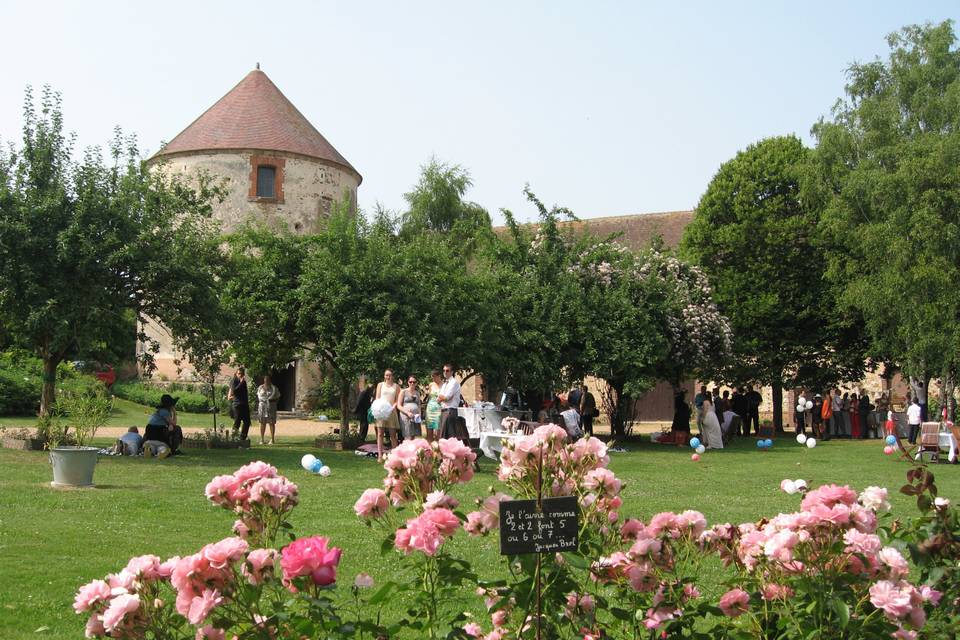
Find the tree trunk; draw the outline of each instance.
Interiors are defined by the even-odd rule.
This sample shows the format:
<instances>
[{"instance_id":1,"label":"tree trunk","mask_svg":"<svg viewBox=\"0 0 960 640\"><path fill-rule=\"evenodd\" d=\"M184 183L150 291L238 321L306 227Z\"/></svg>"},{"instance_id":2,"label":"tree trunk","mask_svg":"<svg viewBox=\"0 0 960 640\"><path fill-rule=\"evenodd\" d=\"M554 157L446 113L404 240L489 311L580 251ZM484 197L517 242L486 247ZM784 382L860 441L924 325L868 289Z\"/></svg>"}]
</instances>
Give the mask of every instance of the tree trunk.
<instances>
[{"instance_id":1,"label":"tree trunk","mask_svg":"<svg viewBox=\"0 0 960 640\"><path fill-rule=\"evenodd\" d=\"M340 409L341 413L340 424L341 441L345 439L349 433L349 427L350 405L349 399L350 395L350 381L342 380L340 390Z\"/></svg>"},{"instance_id":2,"label":"tree trunk","mask_svg":"<svg viewBox=\"0 0 960 640\"><path fill-rule=\"evenodd\" d=\"M55 396L56 392L56 374L60 358L52 355L44 355L43 360L43 366L42 389L39 415L42 417L50 417L56 400Z\"/></svg>"},{"instance_id":3,"label":"tree trunk","mask_svg":"<svg viewBox=\"0 0 960 640\"><path fill-rule=\"evenodd\" d=\"M949 371L944 374L941 392L942 401L941 404L941 412L946 408L946 414L945 418L947 421L954 422L956 409L956 403L954 395L956 385L954 377L952 372ZM942 416L936 416L937 420Z\"/></svg>"},{"instance_id":4,"label":"tree trunk","mask_svg":"<svg viewBox=\"0 0 960 640\"><path fill-rule=\"evenodd\" d=\"M622 383L610 383L608 380L602 402L610 422L611 436L613 438L623 437L625 433L625 401Z\"/></svg>"},{"instance_id":5,"label":"tree trunk","mask_svg":"<svg viewBox=\"0 0 960 640\"><path fill-rule=\"evenodd\" d=\"M771 385L772 392L773 412L773 419L775 431L778 433L782 433L784 431L783 426L783 410L782 406L783 396L783 386L779 381Z\"/></svg>"}]
</instances>

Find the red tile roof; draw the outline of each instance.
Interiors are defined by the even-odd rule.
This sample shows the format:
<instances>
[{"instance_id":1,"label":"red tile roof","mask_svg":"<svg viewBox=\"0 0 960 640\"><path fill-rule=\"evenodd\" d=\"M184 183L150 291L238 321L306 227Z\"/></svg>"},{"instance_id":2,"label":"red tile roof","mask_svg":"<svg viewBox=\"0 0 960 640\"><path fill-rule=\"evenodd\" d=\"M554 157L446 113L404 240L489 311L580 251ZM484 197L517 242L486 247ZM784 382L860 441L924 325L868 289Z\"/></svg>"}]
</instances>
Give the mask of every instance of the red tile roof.
<instances>
[{"instance_id":1,"label":"red tile roof","mask_svg":"<svg viewBox=\"0 0 960 640\"><path fill-rule=\"evenodd\" d=\"M154 157L197 151L222 150L249 150L289 152L326 161L343 167L360 177L356 170L310 123L262 71L255 69L157 153Z\"/></svg>"},{"instance_id":2,"label":"red tile roof","mask_svg":"<svg viewBox=\"0 0 960 640\"><path fill-rule=\"evenodd\" d=\"M693 219L695 211L679 211L635 214L618 216L591 218L560 222L561 226L571 226L575 232L588 231L596 236L603 237L615 234L622 234L618 242L632 249L637 250L648 248L654 237L661 236L666 247L675 248L679 245L684 229ZM495 232L502 233L506 232L506 227L495 227Z\"/></svg>"}]
</instances>

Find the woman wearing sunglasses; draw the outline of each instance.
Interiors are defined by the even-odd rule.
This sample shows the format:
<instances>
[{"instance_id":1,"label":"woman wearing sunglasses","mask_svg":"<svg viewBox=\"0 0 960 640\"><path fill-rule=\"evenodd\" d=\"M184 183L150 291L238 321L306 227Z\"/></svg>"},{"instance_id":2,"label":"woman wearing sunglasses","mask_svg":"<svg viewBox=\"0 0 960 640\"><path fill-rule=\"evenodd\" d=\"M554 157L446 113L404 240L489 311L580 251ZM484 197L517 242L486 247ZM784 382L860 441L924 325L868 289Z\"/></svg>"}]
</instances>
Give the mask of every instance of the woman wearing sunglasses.
<instances>
[{"instance_id":1,"label":"woman wearing sunglasses","mask_svg":"<svg viewBox=\"0 0 960 640\"><path fill-rule=\"evenodd\" d=\"M403 436L405 440L417 438L421 437L421 411L420 413L421 400L419 391L417 387L417 379L411 375L407 381L407 386L400 393L397 399L396 407L399 412L402 425Z\"/></svg>"}]
</instances>

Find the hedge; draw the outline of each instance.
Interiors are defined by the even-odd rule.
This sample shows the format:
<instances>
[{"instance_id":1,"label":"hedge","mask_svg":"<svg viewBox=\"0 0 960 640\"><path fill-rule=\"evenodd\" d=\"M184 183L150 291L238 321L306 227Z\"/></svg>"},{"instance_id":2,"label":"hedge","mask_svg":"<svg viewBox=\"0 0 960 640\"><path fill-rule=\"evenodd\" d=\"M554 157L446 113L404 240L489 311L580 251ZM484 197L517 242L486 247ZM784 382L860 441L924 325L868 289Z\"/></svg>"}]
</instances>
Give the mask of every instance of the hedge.
<instances>
[{"instance_id":1,"label":"hedge","mask_svg":"<svg viewBox=\"0 0 960 640\"><path fill-rule=\"evenodd\" d=\"M12 350L0 353L0 415L36 415L39 407L42 385L42 360L24 351ZM94 376L77 373L69 363L60 363L57 372L57 390L58 394L64 391L81 392L90 389L100 383Z\"/></svg>"},{"instance_id":2,"label":"hedge","mask_svg":"<svg viewBox=\"0 0 960 640\"><path fill-rule=\"evenodd\" d=\"M143 405L154 407L159 406L162 395L168 393L178 399L176 407L180 411L195 413L205 413L210 411L212 407L210 399L202 394L195 391L187 390L180 386L175 384L162 387L135 382L117 382L112 386L112 391L115 396ZM218 397L222 398L224 394L222 389L218 388L217 393Z\"/></svg>"}]
</instances>

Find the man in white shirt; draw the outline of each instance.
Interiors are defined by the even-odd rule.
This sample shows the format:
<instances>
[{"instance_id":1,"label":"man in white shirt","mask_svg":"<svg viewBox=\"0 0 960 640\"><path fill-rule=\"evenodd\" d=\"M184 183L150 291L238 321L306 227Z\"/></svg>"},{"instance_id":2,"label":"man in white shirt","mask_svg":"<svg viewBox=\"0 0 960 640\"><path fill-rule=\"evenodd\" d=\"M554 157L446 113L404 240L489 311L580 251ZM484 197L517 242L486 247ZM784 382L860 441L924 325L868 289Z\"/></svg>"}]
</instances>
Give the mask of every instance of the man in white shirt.
<instances>
[{"instance_id":1,"label":"man in white shirt","mask_svg":"<svg viewBox=\"0 0 960 640\"><path fill-rule=\"evenodd\" d=\"M906 411L908 420L909 430L909 435L908 440L910 444L916 444L917 435L920 430L922 419L922 410L916 397L913 397L909 406Z\"/></svg>"},{"instance_id":2,"label":"man in white shirt","mask_svg":"<svg viewBox=\"0 0 960 640\"><path fill-rule=\"evenodd\" d=\"M453 374L453 366L448 363L443 366L444 381L439 390L438 400L441 405L440 438L456 437L456 420L458 416L458 409L461 399L461 386Z\"/></svg>"}]
</instances>

